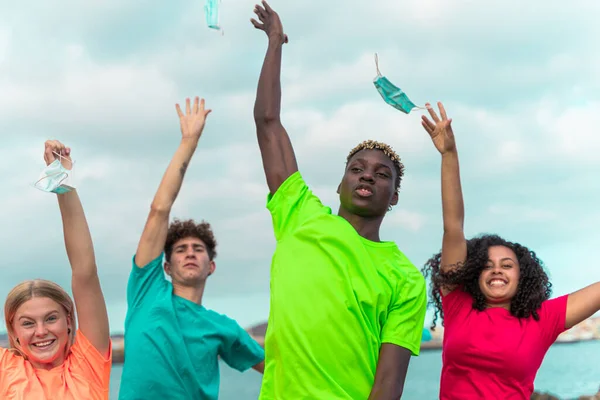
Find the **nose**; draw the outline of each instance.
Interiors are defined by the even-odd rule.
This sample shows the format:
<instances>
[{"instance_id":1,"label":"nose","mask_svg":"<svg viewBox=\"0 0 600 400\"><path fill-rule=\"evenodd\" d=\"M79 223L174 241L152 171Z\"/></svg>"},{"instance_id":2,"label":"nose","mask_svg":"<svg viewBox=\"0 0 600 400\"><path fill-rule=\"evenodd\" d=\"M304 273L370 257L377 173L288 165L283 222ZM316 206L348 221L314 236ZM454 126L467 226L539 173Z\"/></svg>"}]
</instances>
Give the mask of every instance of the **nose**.
<instances>
[{"instance_id":1,"label":"nose","mask_svg":"<svg viewBox=\"0 0 600 400\"><path fill-rule=\"evenodd\" d=\"M35 331L35 335L39 337L43 337L47 335L48 330L44 323L40 324L37 324L36 327Z\"/></svg>"},{"instance_id":2,"label":"nose","mask_svg":"<svg viewBox=\"0 0 600 400\"><path fill-rule=\"evenodd\" d=\"M361 176L360 180L372 183L374 182L373 174L370 172L365 170Z\"/></svg>"},{"instance_id":3,"label":"nose","mask_svg":"<svg viewBox=\"0 0 600 400\"><path fill-rule=\"evenodd\" d=\"M492 273L495 274L501 274L501 266L497 265L494 265L492 269Z\"/></svg>"}]
</instances>

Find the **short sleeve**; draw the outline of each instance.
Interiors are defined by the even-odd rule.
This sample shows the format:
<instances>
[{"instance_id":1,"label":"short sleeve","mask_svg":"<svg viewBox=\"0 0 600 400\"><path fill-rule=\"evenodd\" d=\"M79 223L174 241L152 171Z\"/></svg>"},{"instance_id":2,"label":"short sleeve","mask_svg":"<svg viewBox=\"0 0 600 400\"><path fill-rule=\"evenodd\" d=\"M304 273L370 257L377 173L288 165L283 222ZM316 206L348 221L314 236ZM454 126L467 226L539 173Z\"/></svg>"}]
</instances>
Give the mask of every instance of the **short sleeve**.
<instances>
[{"instance_id":1,"label":"short sleeve","mask_svg":"<svg viewBox=\"0 0 600 400\"><path fill-rule=\"evenodd\" d=\"M230 367L242 372L265 360L264 349L242 328L234 321L232 319L230 323L235 324L234 336L229 343L224 343L220 351L220 355L222 358Z\"/></svg>"},{"instance_id":2,"label":"short sleeve","mask_svg":"<svg viewBox=\"0 0 600 400\"><path fill-rule=\"evenodd\" d=\"M382 343L391 343L407 349L415 356L419 355L427 303L426 285L423 276L417 273L415 273L402 283L402 287L397 292L396 299L389 311L387 319L383 327L381 339Z\"/></svg>"},{"instance_id":3,"label":"short sleeve","mask_svg":"<svg viewBox=\"0 0 600 400\"><path fill-rule=\"evenodd\" d=\"M127 302L129 308L137 307L142 303L144 299L148 297L152 298L163 290L168 289L168 283L165 279L162 266L163 254L162 254L142 268L138 267L135 263L135 255L133 258L131 271L127 287Z\"/></svg>"},{"instance_id":4,"label":"short sleeve","mask_svg":"<svg viewBox=\"0 0 600 400\"><path fill-rule=\"evenodd\" d=\"M543 326L541 330L547 345L550 346L558 337L561 333L565 331L566 314L568 295L565 295L560 297L549 300L543 302L539 312L540 319L539 323Z\"/></svg>"},{"instance_id":5,"label":"short sleeve","mask_svg":"<svg viewBox=\"0 0 600 400\"><path fill-rule=\"evenodd\" d=\"M71 348L71 353L69 356L69 361L71 365L70 369L85 377L86 381L94 386L108 396L112 361L112 342L110 343L108 357L103 357L101 353L92 345L84 334L78 329L75 336L75 342Z\"/></svg>"},{"instance_id":6,"label":"short sleeve","mask_svg":"<svg viewBox=\"0 0 600 400\"><path fill-rule=\"evenodd\" d=\"M331 213L331 209L322 205L319 199L309 190L300 173L297 171L285 180L273 195L269 194L268 198L267 207L272 215L272 219L275 236L278 241L301 225L308 218L318 213Z\"/></svg>"},{"instance_id":7,"label":"short sleeve","mask_svg":"<svg viewBox=\"0 0 600 400\"><path fill-rule=\"evenodd\" d=\"M0 348L0 371L2 371L2 373L0 373L0 392L4 387L5 383L4 381L4 377L8 368L8 360L10 356L10 353L8 349L4 348Z\"/></svg>"},{"instance_id":8,"label":"short sleeve","mask_svg":"<svg viewBox=\"0 0 600 400\"><path fill-rule=\"evenodd\" d=\"M440 294L442 301L442 305L444 326L448 327L448 326L452 325L453 321L463 318L470 312L473 306L473 300L472 296L463 290L461 286L456 288L449 293L445 295Z\"/></svg>"}]
</instances>

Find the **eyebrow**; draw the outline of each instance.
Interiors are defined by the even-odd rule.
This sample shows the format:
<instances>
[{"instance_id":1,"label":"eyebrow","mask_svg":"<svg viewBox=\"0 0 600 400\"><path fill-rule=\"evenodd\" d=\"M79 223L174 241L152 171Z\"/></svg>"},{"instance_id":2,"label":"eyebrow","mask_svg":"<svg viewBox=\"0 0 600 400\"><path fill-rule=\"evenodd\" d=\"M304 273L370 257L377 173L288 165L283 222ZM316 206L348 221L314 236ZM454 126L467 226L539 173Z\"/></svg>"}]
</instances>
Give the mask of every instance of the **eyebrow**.
<instances>
[{"instance_id":1,"label":"eyebrow","mask_svg":"<svg viewBox=\"0 0 600 400\"><path fill-rule=\"evenodd\" d=\"M392 167L391 169L388 165L381 163L377 162L376 165L377 168L381 168L381 167L389 169L391 171L392 171ZM367 162L365 159L361 158L357 158L353 160L352 161L351 163L358 161L362 163L366 163Z\"/></svg>"},{"instance_id":2,"label":"eyebrow","mask_svg":"<svg viewBox=\"0 0 600 400\"><path fill-rule=\"evenodd\" d=\"M198 247L205 248L205 246L203 244L199 243L195 243L191 246L196 248ZM175 249L186 248L190 245L188 244L183 244L176 246Z\"/></svg>"},{"instance_id":3,"label":"eyebrow","mask_svg":"<svg viewBox=\"0 0 600 400\"><path fill-rule=\"evenodd\" d=\"M60 312L57 310L53 310L49 312L44 316L47 317L51 315ZM35 318L25 315L19 317L19 320L26 318L27 319L35 319Z\"/></svg>"},{"instance_id":4,"label":"eyebrow","mask_svg":"<svg viewBox=\"0 0 600 400\"><path fill-rule=\"evenodd\" d=\"M505 257L499 260L502 261L511 261L516 263L516 260L512 259L514 258L509 257ZM488 258L487 262L492 262L494 261Z\"/></svg>"}]
</instances>

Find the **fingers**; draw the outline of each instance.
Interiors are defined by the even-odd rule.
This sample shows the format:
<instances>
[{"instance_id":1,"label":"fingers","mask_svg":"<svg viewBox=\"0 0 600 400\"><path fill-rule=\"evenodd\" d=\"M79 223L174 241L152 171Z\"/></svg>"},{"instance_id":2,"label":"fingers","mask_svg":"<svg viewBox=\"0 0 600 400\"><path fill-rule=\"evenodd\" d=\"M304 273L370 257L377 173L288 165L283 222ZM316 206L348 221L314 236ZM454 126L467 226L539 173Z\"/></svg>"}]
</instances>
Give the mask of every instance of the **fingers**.
<instances>
[{"instance_id":1,"label":"fingers","mask_svg":"<svg viewBox=\"0 0 600 400\"><path fill-rule=\"evenodd\" d=\"M48 145L49 141L48 141L45 143L44 160L47 165L53 162L55 158L52 152L53 151L52 147Z\"/></svg>"},{"instance_id":2,"label":"fingers","mask_svg":"<svg viewBox=\"0 0 600 400\"><path fill-rule=\"evenodd\" d=\"M207 115L208 116L212 111L212 109L207 109L209 110L205 110L204 113L204 114L205 119Z\"/></svg>"},{"instance_id":3,"label":"fingers","mask_svg":"<svg viewBox=\"0 0 600 400\"><path fill-rule=\"evenodd\" d=\"M48 140L45 142L44 159L47 165L48 165L55 161L58 157L69 157L71 152L70 148L65 146L64 144L57 140Z\"/></svg>"},{"instance_id":4,"label":"fingers","mask_svg":"<svg viewBox=\"0 0 600 400\"><path fill-rule=\"evenodd\" d=\"M193 113L196 114L198 113L199 107L199 98L197 95L194 100ZM202 100L203 102L205 101L203 100Z\"/></svg>"},{"instance_id":5,"label":"fingers","mask_svg":"<svg viewBox=\"0 0 600 400\"><path fill-rule=\"evenodd\" d=\"M176 104L176 108L179 118L183 118L184 116L184 115L179 104Z\"/></svg>"},{"instance_id":6,"label":"fingers","mask_svg":"<svg viewBox=\"0 0 600 400\"><path fill-rule=\"evenodd\" d=\"M186 98L186 115L189 115L191 112L191 108L190 99L188 98Z\"/></svg>"},{"instance_id":7,"label":"fingers","mask_svg":"<svg viewBox=\"0 0 600 400\"><path fill-rule=\"evenodd\" d=\"M423 115L422 118L422 124L426 131L430 134L432 134L435 129L435 124L429 120L426 116Z\"/></svg>"},{"instance_id":8,"label":"fingers","mask_svg":"<svg viewBox=\"0 0 600 400\"><path fill-rule=\"evenodd\" d=\"M268 15L265 9L258 5L255 5L255 7L254 11L261 21L262 22L264 22Z\"/></svg>"},{"instance_id":9,"label":"fingers","mask_svg":"<svg viewBox=\"0 0 600 400\"><path fill-rule=\"evenodd\" d=\"M426 107L429 112L429 113L435 123L439 122L440 120L434 110L429 103L426 103Z\"/></svg>"},{"instance_id":10,"label":"fingers","mask_svg":"<svg viewBox=\"0 0 600 400\"><path fill-rule=\"evenodd\" d=\"M437 103L443 121L448 120L446 112L442 103L440 102Z\"/></svg>"},{"instance_id":11,"label":"fingers","mask_svg":"<svg viewBox=\"0 0 600 400\"><path fill-rule=\"evenodd\" d=\"M273 11L269 4L264 0L262 0L262 3L265 9L268 13L272 13Z\"/></svg>"},{"instance_id":12,"label":"fingers","mask_svg":"<svg viewBox=\"0 0 600 400\"><path fill-rule=\"evenodd\" d=\"M259 23L259 22L254 19L250 19L251 23L253 24L256 29L265 30L264 25Z\"/></svg>"}]
</instances>

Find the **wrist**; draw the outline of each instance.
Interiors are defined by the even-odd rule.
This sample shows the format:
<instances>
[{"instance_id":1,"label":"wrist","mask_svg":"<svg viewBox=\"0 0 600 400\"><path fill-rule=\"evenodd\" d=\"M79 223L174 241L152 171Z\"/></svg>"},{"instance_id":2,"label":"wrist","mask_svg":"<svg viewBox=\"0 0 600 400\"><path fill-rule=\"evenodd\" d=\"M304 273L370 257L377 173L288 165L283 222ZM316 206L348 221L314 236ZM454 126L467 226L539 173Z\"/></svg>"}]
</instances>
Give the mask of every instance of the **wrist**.
<instances>
[{"instance_id":1,"label":"wrist","mask_svg":"<svg viewBox=\"0 0 600 400\"><path fill-rule=\"evenodd\" d=\"M199 137L182 137L180 145L183 146L187 147L191 147L196 148L198 144L199 140Z\"/></svg>"},{"instance_id":2,"label":"wrist","mask_svg":"<svg viewBox=\"0 0 600 400\"><path fill-rule=\"evenodd\" d=\"M458 156L456 147L453 148L453 149L445 151L442 155L443 158L453 158Z\"/></svg>"},{"instance_id":3,"label":"wrist","mask_svg":"<svg viewBox=\"0 0 600 400\"><path fill-rule=\"evenodd\" d=\"M270 45L274 45L279 46L284 44L284 37L286 37L282 34L276 33L270 33L272 34L268 34L268 38L269 42Z\"/></svg>"}]
</instances>

